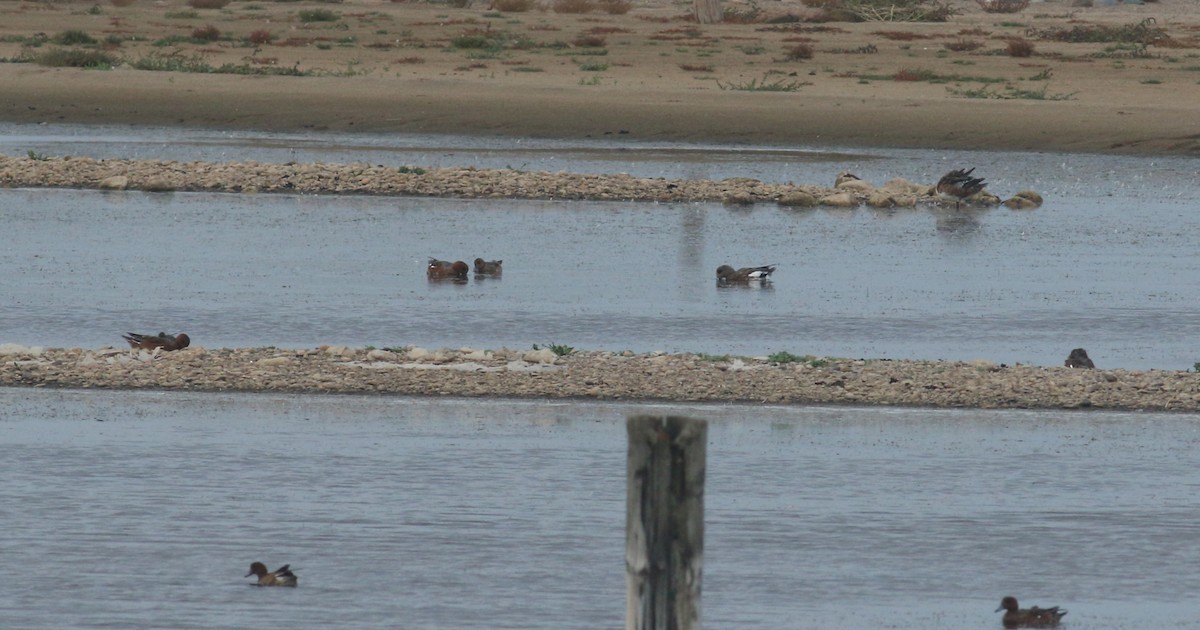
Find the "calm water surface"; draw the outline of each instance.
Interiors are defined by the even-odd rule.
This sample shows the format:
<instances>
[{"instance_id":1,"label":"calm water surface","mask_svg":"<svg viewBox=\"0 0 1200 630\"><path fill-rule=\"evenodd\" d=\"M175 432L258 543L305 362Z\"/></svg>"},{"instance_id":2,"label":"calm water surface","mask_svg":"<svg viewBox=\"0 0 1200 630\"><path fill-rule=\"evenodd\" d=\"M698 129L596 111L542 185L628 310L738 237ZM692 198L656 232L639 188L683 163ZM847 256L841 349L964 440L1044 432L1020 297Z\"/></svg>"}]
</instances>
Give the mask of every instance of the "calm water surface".
<instances>
[{"instance_id":1,"label":"calm water surface","mask_svg":"<svg viewBox=\"0 0 1200 630\"><path fill-rule=\"evenodd\" d=\"M1058 366L1072 347L1085 346L1100 367L1187 369L1200 359L1193 348L1200 324L1193 314L1200 297L1195 243L1200 241L1200 159L1038 154L652 144L617 138L564 141L337 134L268 134L110 127L0 125L0 152L180 159L333 161L632 173L651 177L754 177L767 181L829 182L845 168L879 184L896 176L929 183L952 166L975 165L1000 195L1031 187L1049 199L1041 210L786 210L767 203L748 210L713 205L268 195L108 193L64 190L0 190L0 222L7 236L0 257L0 342L55 346L120 344L120 332L187 331L197 345L310 347L317 344L518 347L554 343L583 348L683 351L761 355L779 351L846 357L976 359ZM427 257L504 259L504 279L459 285L426 283L422 267ZM779 264L772 291L717 290L713 271L722 265Z\"/></svg>"},{"instance_id":2,"label":"calm water surface","mask_svg":"<svg viewBox=\"0 0 1200 630\"><path fill-rule=\"evenodd\" d=\"M998 628L998 598L1011 592L1029 603L1066 605L1071 628L1196 628L1200 622L1200 573L1194 560L1200 556L1200 417L1192 415L636 405L389 398L0 389L0 618L5 628L226 628L260 624L300 628L618 628L623 624L624 416L637 412L680 413L710 419L703 614L708 628ZM297 590L250 588L242 576L254 560L294 566L302 584Z\"/></svg>"}]
</instances>

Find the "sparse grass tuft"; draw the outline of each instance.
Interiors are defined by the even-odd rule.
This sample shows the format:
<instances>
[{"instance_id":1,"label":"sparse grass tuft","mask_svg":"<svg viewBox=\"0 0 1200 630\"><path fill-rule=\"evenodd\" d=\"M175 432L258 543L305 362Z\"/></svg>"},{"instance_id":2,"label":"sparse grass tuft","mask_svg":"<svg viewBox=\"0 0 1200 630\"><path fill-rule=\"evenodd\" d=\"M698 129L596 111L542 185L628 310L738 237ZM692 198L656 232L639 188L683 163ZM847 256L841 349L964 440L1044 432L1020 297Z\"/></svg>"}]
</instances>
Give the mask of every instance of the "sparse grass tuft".
<instances>
[{"instance_id":1,"label":"sparse grass tuft","mask_svg":"<svg viewBox=\"0 0 1200 630\"><path fill-rule=\"evenodd\" d=\"M52 49L32 55L22 54L23 59L41 66L52 67L73 67L91 69L110 69L118 63L119 59L102 51L73 48L71 49Z\"/></svg>"},{"instance_id":2,"label":"sparse grass tuft","mask_svg":"<svg viewBox=\"0 0 1200 630\"><path fill-rule=\"evenodd\" d=\"M977 89L960 89L948 87L950 94L964 98L981 99L1016 100L1037 100L1060 101L1073 100L1076 93L1065 93L1049 94L1046 86L1030 90L1009 86L1002 92L995 91L991 87L985 86Z\"/></svg>"},{"instance_id":3,"label":"sparse grass tuft","mask_svg":"<svg viewBox=\"0 0 1200 630\"><path fill-rule=\"evenodd\" d=\"M603 35L587 34L582 34L571 41L571 44L576 47L599 48L604 47L606 43L606 39Z\"/></svg>"},{"instance_id":4,"label":"sparse grass tuft","mask_svg":"<svg viewBox=\"0 0 1200 630\"><path fill-rule=\"evenodd\" d=\"M571 14L580 14L589 13L595 10L595 5L592 0L555 0L551 5L551 9L556 13Z\"/></svg>"},{"instance_id":5,"label":"sparse grass tuft","mask_svg":"<svg viewBox=\"0 0 1200 630\"><path fill-rule=\"evenodd\" d=\"M961 39L957 41L944 44L944 47L948 50L955 52L967 52L975 50L983 46L983 45L980 41Z\"/></svg>"},{"instance_id":6,"label":"sparse grass tuft","mask_svg":"<svg viewBox=\"0 0 1200 630\"><path fill-rule=\"evenodd\" d=\"M1030 57L1034 54L1035 48L1033 43L1023 38L1018 37L1008 38L1006 51L1009 56L1020 58Z\"/></svg>"},{"instance_id":7,"label":"sparse grass tuft","mask_svg":"<svg viewBox=\"0 0 1200 630\"><path fill-rule=\"evenodd\" d=\"M232 0L188 0L187 2L188 6L199 9L221 9L230 4Z\"/></svg>"},{"instance_id":8,"label":"sparse grass tuft","mask_svg":"<svg viewBox=\"0 0 1200 630\"><path fill-rule=\"evenodd\" d=\"M729 361L731 357L727 354L721 355L714 355L702 352L700 353L696 353L696 358L701 361L716 362L724 362Z\"/></svg>"},{"instance_id":9,"label":"sparse grass tuft","mask_svg":"<svg viewBox=\"0 0 1200 630\"><path fill-rule=\"evenodd\" d=\"M633 6L631 0L599 0L599 7L602 12L612 15L623 15L629 12Z\"/></svg>"},{"instance_id":10,"label":"sparse grass tuft","mask_svg":"<svg viewBox=\"0 0 1200 630\"><path fill-rule=\"evenodd\" d=\"M1022 11L1028 7L1030 0L975 0L986 13L1016 13Z\"/></svg>"},{"instance_id":11,"label":"sparse grass tuft","mask_svg":"<svg viewBox=\"0 0 1200 630\"><path fill-rule=\"evenodd\" d=\"M792 61L812 59L814 50L810 44L804 43L800 43L788 48L785 52L785 59Z\"/></svg>"},{"instance_id":12,"label":"sparse grass tuft","mask_svg":"<svg viewBox=\"0 0 1200 630\"><path fill-rule=\"evenodd\" d=\"M497 11L509 13L518 12L527 12L535 8L536 4L535 0L494 0L491 4L491 8Z\"/></svg>"},{"instance_id":13,"label":"sparse grass tuft","mask_svg":"<svg viewBox=\"0 0 1200 630\"><path fill-rule=\"evenodd\" d=\"M1150 17L1138 23L1119 26L1097 25L1093 24L1077 25L1069 29L1061 27L1052 27L1040 30L1031 28L1026 31L1026 36L1038 39L1074 43L1091 43L1114 42L1144 44L1153 44L1168 37L1165 30L1157 27L1155 19Z\"/></svg>"},{"instance_id":14,"label":"sparse grass tuft","mask_svg":"<svg viewBox=\"0 0 1200 630\"><path fill-rule=\"evenodd\" d=\"M308 10L301 10L297 12L297 16L302 23L325 22L335 22L341 19L341 16L336 12L326 9L310 9Z\"/></svg>"},{"instance_id":15,"label":"sparse grass tuft","mask_svg":"<svg viewBox=\"0 0 1200 630\"><path fill-rule=\"evenodd\" d=\"M736 83L723 83L717 80L717 84L720 90L745 91L784 92L794 92L807 85L812 85L809 82L791 81L781 78L773 81L768 81L765 75L762 80L756 79L752 79L748 82Z\"/></svg>"},{"instance_id":16,"label":"sparse grass tuft","mask_svg":"<svg viewBox=\"0 0 1200 630\"><path fill-rule=\"evenodd\" d=\"M812 367L822 367L828 364L827 360L822 359L809 355L795 355L789 352L781 351L772 354L767 357L769 362L782 364L787 363L804 363Z\"/></svg>"},{"instance_id":17,"label":"sparse grass tuft","mask_svg":"<svg viewBox=\"0 0 1200 630\"><path fill-rule=\"evenodd\" d=\"M802 0L806 6L821 9L823 21L884 22L944 22L961 12L947 0Z\"/></svg>"},{"instance_id":18,"label":"sparse grass tuft","mask_svg":"<svg viewBox=\"0 0 1200 630\"><path fill-rule=\"evenodd\" d=\"M59 33L52 37L50 41L57 44L66 46L87 45L93 45L97 43L96 39L85 32L81 30L68 30Z\"/></svg>"},{"instance_id":19,"label":"sparse grass tuft","mask_svg":"<svg viewBox=\"0 0 1200 630\"><path fill-rule=\"evenodd\" d=\"M221 35L220 31L214 26L209 25L197 28L192 31L191 36L194 40L211 42L220 39Z\"/></svg>"},{"instance_id":20,"label":"sparse grass tuft","mask_svg":"<svg viewBox=\"0 0 1200 630\"><path fill-rule=\"evenodd\" d=\"M252 45L259 46L269 44L273 41L274 37L270 31L264 29L260 29L251 32L247 37L247 41Z\"/></svg>"},{"instance_id":21,"label":"sparse grass tuft","mask_svg":"<svg viewBox=\"0 0 1200 630\"><path fill-rule=\"evenodd\" d=\"M47 161L50 159L47 155L37 152L33 150L28 150L27 155L30 160L39 161Z\"/></svg>"}]
</instances>

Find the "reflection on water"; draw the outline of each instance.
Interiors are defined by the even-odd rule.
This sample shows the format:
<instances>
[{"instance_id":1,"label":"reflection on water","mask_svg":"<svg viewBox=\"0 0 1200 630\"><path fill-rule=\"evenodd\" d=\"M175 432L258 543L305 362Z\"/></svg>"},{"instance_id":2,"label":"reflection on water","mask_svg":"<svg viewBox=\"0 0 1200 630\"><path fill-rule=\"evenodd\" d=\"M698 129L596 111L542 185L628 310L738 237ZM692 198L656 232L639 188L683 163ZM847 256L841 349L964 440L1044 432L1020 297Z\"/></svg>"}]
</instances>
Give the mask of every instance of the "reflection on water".
<instances>
[{"instance_id":1,"label":"reflection on water","mask_svg":"<svg viewBox=\"0 0 1200 630\"><path fill-rule=\"evenodd\" d=\"M719 628L851 628L910 627L936 629L1000 626L993 611L1002 595L1015 594L1028 604L1065 605L1071 628L1189 628L1200 615L1193 596L1200 587L1200 511L1194 497L1200 478L1200 417L1192 415L635 405L382 398L0 389L0 503L5 509L0 609L6 628L69 627L228 628L266 620L279 627L550 628L620 628L623 613L624 417L635 412L680 413L710 419L703 612L707 626ZM301 579L298 590L248 588L242 576L254 560L292 565Z\"/></svg>"}]
</instances>

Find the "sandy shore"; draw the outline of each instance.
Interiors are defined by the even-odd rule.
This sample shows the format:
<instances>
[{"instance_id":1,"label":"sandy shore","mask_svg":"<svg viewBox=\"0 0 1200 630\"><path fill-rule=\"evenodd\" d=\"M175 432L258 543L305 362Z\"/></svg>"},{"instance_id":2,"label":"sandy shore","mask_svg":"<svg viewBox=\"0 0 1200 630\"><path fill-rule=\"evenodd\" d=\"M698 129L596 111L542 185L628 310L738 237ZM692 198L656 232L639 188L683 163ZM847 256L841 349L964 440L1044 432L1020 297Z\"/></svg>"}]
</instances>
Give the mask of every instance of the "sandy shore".
<instances>
[{"instance_id":1,"label":"sandy shore","mask_svg":"<svg viewBox=\"0 0 1200 630\"><path fill-rule=\"evenodd\" d=\"M591 352L573 352L560 356L549 349L531 350L426 349L413 347L382 349L330 347L296 350L269 348L221 349L192 348L168 353L112 348L94 350L32 348L0 344L0 385L114 389L137 388L203 391L276 391L302 393L350 393L697 402L882 405L1001 408L1063 408L1200 412L1200 373L1186 372L1100 370L998 365L982 361L973 362L857 360L791 356L749 357Z\"/></svg>"},{"instance_id":2,"label":"sandy shore","mask_svg":"<svg viewBox=\"0 0 1200 630\"><path fill-rule=\"evenodd\" d=\"M113 59L114 69L91 70L0 62L0 119L7 121L160 125L277 130L339 130L576 138L609 136L640 140L685 140L727 143L885 146L1186 154L1200 153L1199 16L1189 0L1078 9L1059 1L1035 3L1019 14L987 14L974 2L954 2L960 14L941 23L819 22L816 10L790 0L768 6L728 1L724 6L742 22L700 26L687 18L689 3L635 2L625 15L556 13L545 5L523 12L500 12L480 3L469 7L362 0L333 5L315 3L233 3L222 9L193 9L178 0L119 7L82 2L0 4L0 58L35 62L46 51L80 45L55 44L67 30L84 32ZM1054 29L1125 27L1142 23L1155 30L1141 37L1150 43L1056 41ZM1034 44L1032 57L1010 57L1005 48L1016 37ZM328 10L332 21L306 22L303 11ZM228 74L285 71L306 76ZM270 42L250 43L254 33L269 34ZM783 15L800 22L771 23Z\"/></svg>"}]
</instances>

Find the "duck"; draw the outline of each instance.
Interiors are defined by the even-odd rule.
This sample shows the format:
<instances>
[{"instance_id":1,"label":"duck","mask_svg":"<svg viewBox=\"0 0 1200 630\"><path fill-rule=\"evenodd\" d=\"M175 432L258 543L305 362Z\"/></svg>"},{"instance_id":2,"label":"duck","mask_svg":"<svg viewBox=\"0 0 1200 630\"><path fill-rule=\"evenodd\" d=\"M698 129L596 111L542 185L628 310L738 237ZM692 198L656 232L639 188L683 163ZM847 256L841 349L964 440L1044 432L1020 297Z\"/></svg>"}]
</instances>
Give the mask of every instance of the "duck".
<instances>
[{"instance_id":1,"label":"duck","mask_svg":"<svg viewBox=\"0 0 1200 630\"><path fill-rule=\"evenodd\" d=\"M474 259L474 273L480 275L502 275L502 260L486 261L481 258Z\"/></svg>"},{"instance_id":2,"label":"duck","mask_svg":"<svg viewBox=\"0 0 1200 630\"><path fill-rule=\"evenodd\" d=\"M957 199L955 205L957 209L963 200L982 191L985 186L985 179L971 176L975 168L967 170L961 169L950 171L939 180L935 188L938 194L951 196Z\"/></svg>"},{"instance_id":3,"label":"duck","mask_svg":"<svg viewBox=\"0 0 1200 630\"><path fill-rule=\"evenodd\" d=\"M1027 609L1020 609L1017 598L1011 596L1005 596L995 612L1006 611L1002 618L1002 623L1005 629L1020 628L1049 628L1058 626L1062 617L1066 615L1069 611L1056 607L1044 608L1034 607Z\"/></svg>"},{"instance_id":4,"label":"duck","mask_svg":"<svg viewBox=\"0 0 1200 630\"><path fill-rule=\"evenodd\" d=\"M1064 362L1065 367L1072 368L1094 369L1095 367L1093 362L1089 357L1085 349L1081 348L1076 348L1071 351L1068 357Z\"/></svg>"},{"instance_id":5,"label":"duck","mask_svg":"<svg viewBox=\"0 0 1200 630\"><path fill-rule=\"evenodd\" d=\"M461 261L456 261L452 263L448 261L436 259L431 257L427 267L427 276L431 279L444 279L448 278L461 279L466 279L469 268L465 262Z\"/></svg>"},{"instance_id":6,"label":"duck","mask_svg":"<svg viewBox=\"0 0 1200 630\"><path fill-rule=\"evenodd\" d=\"M748 267L736 269L728 265L722 265L717 268L716 272L718 283L722 284L747 283L754 281L761 282L767 282L771 279L769 277L775 270L777 265L767 265L755 267Z\"/></svg>"},{"instance_id":7,"label":"duck","mask_svg":"<svg viewBox=\"0 0 1200 630\"><path fill-rule=\"evenodd\" d=\"M171 351L184 349L190 345L190 338L184 332L174 336L167 335L164 331L156 335L146 335L130 332L121 336L133 348L152 350L160 347L165 351Z\"/></svg>"},{"instance_id":8,"label":"duck","mask_svg":"<svg viewBox=\"0 0 1200 630\"><path fill-rule=\"evenodd\" d=\"M257 586L276 586L293 587L297 586L297 576L289 569L290 565L284 565L273 572L268 572L266 566L260 562L253 562L250 566L250 571L244 577L257 576Z\"/></svg>"}]
</instances>

